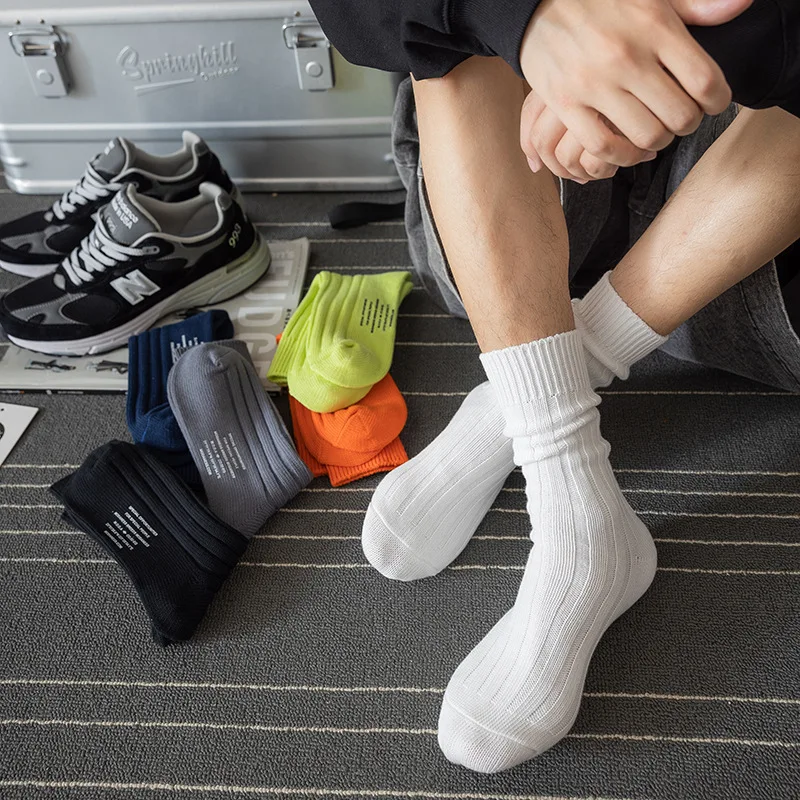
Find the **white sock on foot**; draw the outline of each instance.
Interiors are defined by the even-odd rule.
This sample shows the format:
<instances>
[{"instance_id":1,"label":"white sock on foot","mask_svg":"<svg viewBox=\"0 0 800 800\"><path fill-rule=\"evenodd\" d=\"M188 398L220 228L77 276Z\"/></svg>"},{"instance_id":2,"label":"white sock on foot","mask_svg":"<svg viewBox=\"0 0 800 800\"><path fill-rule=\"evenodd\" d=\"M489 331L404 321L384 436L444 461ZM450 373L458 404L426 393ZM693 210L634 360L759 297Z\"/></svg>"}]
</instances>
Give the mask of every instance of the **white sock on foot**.
<instances>
[{"instance_id":1,"label":"white sock on foot","mask_svg":"<svg viewBox=\"0 0 800 800\"><path fill-rule=\"evenodd\" d=\"M514 466L511 443L503 433L504 418L488 381L472 390L446 429L418 455L386 476L374 493L363 525L362 544L366 557L375 568L388 578L409 581L435 575L451 563L462 551L487 513ZM596 388L609 385L615 377L627 378L630 366L665 342L666 338L657 334L627 306L611 285L608 272L582 300L573 301L576 325L581 332L592 386Z\"/></svg>"},{"instance_id":2,"label":"white sock on foot","mask_svg":"<svg viewBox=\"0 0 800 800\"><path fill-rule=\"evenodd\" d=\"M611 272L606 272L583 299L572 300L576 329L580 332L592 388L606 388L615 378L628 379L631 366L666 342L668 338L657 333L629 307L612 286L610 280Z\"/></svg>"},{"instance_id":3,"label":"white sock on foot","mask_svg":"<svg viewBox=\"0 0 800 800\"><path fill-rule=\"evenodd\" d=\"M458 667L445 692L439 725L439 744L449 760L480 772L497 772L514 766L550 748L568 732L576 718L590 657L606 628L647 590L655 573L656 555L651 535L623 498L608 461L609 446L600 433L597 395L592 391L579 332L574 331L483 355L481 359L506 419L505 433L512 438L515 462L521 466L526 480L527 504L535 539L513 610Z\"/></svg>"},{"instance_id":4,"label":"white sock on foot","mask_svg":"<svg viewBox=\"0 0 800 800\"><path fill-rule=\"evenodd\" d=\"M362 528L362 548L369 562L385 576L397 580L409 581L435 575L459 555L484 517L514 467L511 440L503 434L504 421L490 384L485 381L469 394L445 430L418 455L393 471L382 480L372 497Z\"/></svg>"}]
</instances>

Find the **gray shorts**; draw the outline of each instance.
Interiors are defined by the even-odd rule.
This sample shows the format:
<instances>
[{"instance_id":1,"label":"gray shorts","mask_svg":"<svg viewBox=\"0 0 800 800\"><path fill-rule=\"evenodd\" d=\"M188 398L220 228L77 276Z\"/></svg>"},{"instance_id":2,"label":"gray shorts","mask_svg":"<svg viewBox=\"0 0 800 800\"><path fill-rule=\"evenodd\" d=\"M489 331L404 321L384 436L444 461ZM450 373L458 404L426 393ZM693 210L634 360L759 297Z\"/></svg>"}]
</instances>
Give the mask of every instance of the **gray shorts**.
<instances>
[{"instance_id":1,"label":"gray shorts","mask_svg":"<svg viewBox=\"0 0 800 800\"><path fill-rule=\"evenodd\" d=\"M710 366L791 391L800 392L800 339L790 323L779 284L775 262L772 261L719 297L674 332L662 350L677 358ZM733 105L720 116L706 117L697 132L679 140L656 161L621 171L615 179L590 183L584 186L564 180L561 194L570 240L570 278L577 278L597 256L609 230L623 230L624 250L630 247L641 235L700 157L737 115ZM408 78L399 87L393 121L393 142L395 161L407 191L405 218L411 256L418 278L436 302L453 316L467 317L457 291L429 208L419 156L419 141L412 88ZM624 214L619 212L621 195Z\"/></svg>"}]
</instances>

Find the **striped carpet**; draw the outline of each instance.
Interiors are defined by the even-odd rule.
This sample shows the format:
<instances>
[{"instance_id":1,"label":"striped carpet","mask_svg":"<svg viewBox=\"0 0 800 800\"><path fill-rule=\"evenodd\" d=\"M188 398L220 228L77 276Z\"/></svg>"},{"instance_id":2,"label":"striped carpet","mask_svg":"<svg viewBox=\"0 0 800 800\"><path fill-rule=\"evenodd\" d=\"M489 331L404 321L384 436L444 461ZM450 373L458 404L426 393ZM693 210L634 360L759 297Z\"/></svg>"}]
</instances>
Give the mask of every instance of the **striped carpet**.
<instances>
[{"instance_id":1,"label":"striped carpet","mask_svg":"<svg viewBox=\"0 0 800 800\"><path fill-rule=\"evenodd\" d=\"M479 776L448 764L437 749L435 727L442 690L454 667L511 603L529 545L520 474L515 473L464 555L441 576L412 586L390 583L366 566L359 545L360 523L376 478L334 491L320 479L269 522L247 551L192 643L161 650L152 643L142 613L123 574L90 541L64 524L46 487L110 437L127 438L122 396L27 396L16 400L43 409L0 475L0 797L102 800L220 797L514 800L541 798L696 798L748 800L800 797L800 710L798 590L800 586L800 440L797 434L800 397L654 355L638 367L630 380L603 392L602 423L623 490L656 536L661 567L647 596L608 631L592 662L579 721L565 741L535 761L504 775ZM418 289L403 303L393 375L409 402L409 423L402 440L414 455L439 431L482 375L469 326L445 316ZM312 270L373 271L405 267L409 261L402 224L386 223L344 233L329 230L323 212L341 196L250 196L250 210L269 239L305 235L312 240ZM0 193L0 220L41 206L42 199L18 197ZM0 289L16 283L1 275Z\"/></svg>"}]
</instances>

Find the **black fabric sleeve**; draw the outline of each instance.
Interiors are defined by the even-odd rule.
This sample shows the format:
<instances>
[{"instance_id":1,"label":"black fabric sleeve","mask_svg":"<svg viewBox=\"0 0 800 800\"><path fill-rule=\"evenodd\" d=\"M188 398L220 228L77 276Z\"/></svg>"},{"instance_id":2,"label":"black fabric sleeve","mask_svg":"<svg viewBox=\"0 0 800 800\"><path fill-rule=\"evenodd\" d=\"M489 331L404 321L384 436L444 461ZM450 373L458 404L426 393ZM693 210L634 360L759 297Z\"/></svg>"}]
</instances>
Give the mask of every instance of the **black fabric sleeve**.
<instances>
[{"instance_id":1,"label":"black fabric sleeve","mask_svg":"<svg viewBox=\"0 0 800 800\"><path fill-rule=\"evenodd\" d=\"M752 6L736 19L724 25L704 28L690 27L690 31L695 38L721 67L732 89L735 101L748 107L763 108L778 105L800 117L800 0L755 0Z\"/></svg>"},{"instance_id":2,"label":"black fabric sleeve","mask_svg":"<svg viewBox=\"0 0 800 800\"><path fill-rule=\"evenodd\" d=\"M411 73L418 79L441 77L471 55L503 57L520 75L519 51L525 30L541 0L309 0L324 30L336 48L352 63L392 71ZM743 105L761 107L779 105L800 117L800 0L754 0L753 5L735 20L721 26L690 28L691 33L719 64L733 89L734 99Z\"/></svg>"},{"instance_id":3,"label":"black fabric sleeve","mask_svg":"<svg viewBox=\"0 0 800 800\"><path fill-rule=\"evenodd\" d=\"M336 48L351 63L389 71L410 72L418 79L441 77L471 55L502 57L520 73L519 52L523 35L540 0L310 0L312 7L326 34Z\"/></svg>"}]
</instances>

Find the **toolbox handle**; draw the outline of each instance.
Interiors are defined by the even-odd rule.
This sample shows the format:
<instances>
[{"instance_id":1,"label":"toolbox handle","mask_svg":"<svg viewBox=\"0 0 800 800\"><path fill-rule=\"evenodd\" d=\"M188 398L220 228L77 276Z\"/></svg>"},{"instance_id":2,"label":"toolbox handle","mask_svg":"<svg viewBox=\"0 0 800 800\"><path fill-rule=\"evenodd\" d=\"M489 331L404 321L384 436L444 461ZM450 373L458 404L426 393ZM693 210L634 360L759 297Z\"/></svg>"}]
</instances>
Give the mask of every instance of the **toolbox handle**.
<instances>
[{"instance_id":1,"label":"toolbox handle","mask_svg":"<svg viewBox=\"0 0 800 800\"><path fill-rule=\"evenodd\" d=\"M323 91L333 88L334 82L333 68L330 43L315 17L300 17L286 20L281 28L285 45L294 53L298 79L300 89L310 91Z\"/></svg>"},{"instance_id":2,"label":"toolbox handle","mask_svg":"<svg viewBox=\"0 0 800 800\"><path fill-rule=\"evenodd\" d=\"M64 48L64 43L60 33L53 28L48 26L16 28L8 32L10 44L15 53L20 56L41 56L50 55L57 56L63 54ZM50 42L44 43L40 42L22 41L23 37L49 38Z\"/></svg>"}]
</instances>

